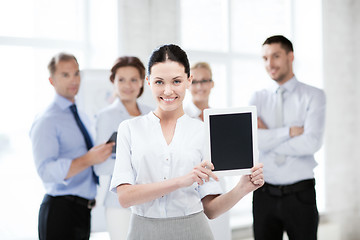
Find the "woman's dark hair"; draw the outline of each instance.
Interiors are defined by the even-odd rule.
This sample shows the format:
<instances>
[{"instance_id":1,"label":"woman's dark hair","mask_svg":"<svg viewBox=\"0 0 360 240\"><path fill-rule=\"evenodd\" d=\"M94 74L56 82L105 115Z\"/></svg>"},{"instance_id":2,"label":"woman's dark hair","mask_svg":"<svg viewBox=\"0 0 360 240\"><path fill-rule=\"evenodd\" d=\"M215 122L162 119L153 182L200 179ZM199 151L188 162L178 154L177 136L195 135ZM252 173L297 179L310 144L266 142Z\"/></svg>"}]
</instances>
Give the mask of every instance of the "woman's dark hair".
<instances>
[{"instance_id":1,"label":"woman's dark hair","mask_svg":"<svg viewBox=\"0 0 360 240\"><path fill-rule=\"evenodd\" d=\"M134 67L139 71L140 77L142 80L143 82L145 78L145 68L143 64L140 60L139 58L132 56L122 56L124 57L119 57L115 62L115 63L111 69L110 81L113 83L115 78L116 72L119 68L129 66ZM137 97L138 98L141 96L144 90L144 82Z\"/></svg>"},{"instance_id":2,"label":"woman's dark hair","mask_svg":"<svg viewBox=\"0 0 360 240\"><path fill-rule=\"evenodd\" d=\"M178 63L184 66L186 75L190 78L190 67L186 52L179 47L179 46L173 44L169 44L167 45L163 45L153 51L152 55L150 57L148 65L148 73L150 76L152 66L158 63L167 62L165 61L170 60Z\"/></svg>"}]
</instances>

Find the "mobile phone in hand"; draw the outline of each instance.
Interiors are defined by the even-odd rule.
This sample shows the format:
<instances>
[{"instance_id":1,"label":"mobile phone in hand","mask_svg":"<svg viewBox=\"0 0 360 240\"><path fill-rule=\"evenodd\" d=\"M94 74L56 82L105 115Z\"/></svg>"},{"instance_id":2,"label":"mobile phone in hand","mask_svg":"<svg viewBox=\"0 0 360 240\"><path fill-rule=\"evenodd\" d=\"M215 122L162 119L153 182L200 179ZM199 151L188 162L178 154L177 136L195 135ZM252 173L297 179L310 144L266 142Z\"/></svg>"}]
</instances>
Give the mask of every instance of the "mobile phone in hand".
<instances>
[{"instance_id":1,"label":"mobile phone in hand","mask_svg":"<svg viewBox=\"0 0 360 240\"><path fill-rule=\"evenodd\" d=\"M116 153L116 146L117 132L113 132L112 134L106 143L116 142L115 143L115 144L112 149L112 153Z\"/></svg>"}]
</instances>

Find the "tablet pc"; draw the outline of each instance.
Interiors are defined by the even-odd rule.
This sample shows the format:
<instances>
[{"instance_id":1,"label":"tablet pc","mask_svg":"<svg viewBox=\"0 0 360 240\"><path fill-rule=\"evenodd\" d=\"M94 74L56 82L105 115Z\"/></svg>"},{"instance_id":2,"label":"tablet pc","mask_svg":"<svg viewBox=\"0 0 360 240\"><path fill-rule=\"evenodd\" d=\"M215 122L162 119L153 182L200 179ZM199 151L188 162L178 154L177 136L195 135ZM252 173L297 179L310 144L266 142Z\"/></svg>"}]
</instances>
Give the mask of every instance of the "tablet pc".
<instances>
[{"instance_id":1,"label":"tablet pc","mask_svg":"<svg viewBox=\"0 0 360 240\"><path fill-rule=\"evenodd\" d=\"M222 176L243 175L251 173L251 169L258 161L257 125L257 112L255 106L250 106L246 107L213 109L204 109L204 121L207 128L207 149L208 159L215 165L214 173L218 176Z\"/></svg>"}]
</instances>

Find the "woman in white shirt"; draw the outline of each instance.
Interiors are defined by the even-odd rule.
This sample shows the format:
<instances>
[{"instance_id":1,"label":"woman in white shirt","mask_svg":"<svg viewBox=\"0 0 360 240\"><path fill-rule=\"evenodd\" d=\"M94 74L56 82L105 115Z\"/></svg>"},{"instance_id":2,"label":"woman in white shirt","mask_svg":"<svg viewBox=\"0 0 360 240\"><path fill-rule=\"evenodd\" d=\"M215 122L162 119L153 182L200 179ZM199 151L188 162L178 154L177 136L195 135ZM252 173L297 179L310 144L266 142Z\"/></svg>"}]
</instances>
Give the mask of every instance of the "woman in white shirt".
<instances>
[{"instance_id":1,"label":"woman in white shirt","mask_svg":"<svg viewBox=\"0 0 360 240\"><path fill-rule=\"evenodd\" d=\"M264 184L261 164L254 167L251 175L243 176L237 185L230 192L223 194L220 185L216 182L218 178L212 171L213 165L203 159L205 154L204 127L203 123L184 114L182 103L187 89L191 83L190 69L186 53L179 47L175 45L164 45L154 51L149 60L147 80L157 104L156 110L144 116L125 121L120 124L118 132L116 161L110 189L118 194L118 200L123 207L131 207L132 215L128 239L198 239L213 239L206 217L215 218L230 209L246 194L262 186Z\"/></svg>"},{"instance_id":2,"label":"woman in white shirt","mask_svg":"<svg viewBox=\"0 0 360 240\"><path fill-rule=\"evenodd\" d=\"M96 131L97 131L96 143L101 143L105 142L109 139L113 132L116 132L121 122L127 119L149 113L153 109L148 106L138 103L137 100L142 94L144 89L145 68L142 62L137 57L125 56L117 59L111 70L110 80L113 84L116 98L112 104L100 111L97 117ZM126 239L131 213L129 209L125 209L121 207L115 195L109 192L110 179L113 172L115 161L115 152L114 155L102 163L94 166L95 173L100 176L100 185L99 197L103 197L103 203L105 207L105 213L107 226L111 239L121 240ZM105 191L100 190L105 189Z\"/></svg>"},{"instance_id":3,"label":"woman in white shirt","mask_svg":"<svg viewBox=\"0 0 360 240\"><path fill-rule=\"evenodd\" d=\"M209 99L211 91L214 86L212 75L212 71L210 65L206 62L198 62L191 66L190 71L193 78L189 89L192 97L192 101L188 102L184 107L184 112L191 117L199 120L204 121L203 116L203 110L209 108ZM230 216L230 212L226 212L219 217L215 219L209 220L210 227L214 236L215 240L231 240ZM223 191L226 189L225 179L220 177L219 181Z\"/></svg>"},{"instance_id":4,"label":"woman in white shirt","mask_svg":"<svg viewBox=\"0 0 360 240\"><path fill-rule=\"evenodd\" d=\"M185 113L191 117L199 119L203 121L203 110L209 108L209 98L211 91L214 86L214 83L212 77L212 71L209 64L205 62L198 62L193 65L190 70L193 77L192 83L189 89L191 93L192 97L192 101L185 105L184 108Z\"/></svg>"}]
</instances>

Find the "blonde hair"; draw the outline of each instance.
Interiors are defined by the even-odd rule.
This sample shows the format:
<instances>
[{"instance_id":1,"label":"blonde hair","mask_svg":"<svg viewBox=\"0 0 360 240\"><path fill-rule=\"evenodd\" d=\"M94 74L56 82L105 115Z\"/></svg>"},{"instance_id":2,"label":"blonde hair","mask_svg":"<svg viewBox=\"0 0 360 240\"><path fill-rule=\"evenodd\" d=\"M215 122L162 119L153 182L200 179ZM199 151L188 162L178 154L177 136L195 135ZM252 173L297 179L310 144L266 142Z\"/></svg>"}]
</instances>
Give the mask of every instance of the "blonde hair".
<instances>
[{"instance_id":1,"label":"blonde hair","mask_svg":"<svg viewBox=\"0 0 360 240\"><path fill-rule=\"evenodd\" d=\"M206 62L199 62L195 63L195 64L191 66L190 70L192 70L202 68L207 70L211 73L210 74L212 80L212 71L210 65Z\"/></svg>"}]
</instances>

